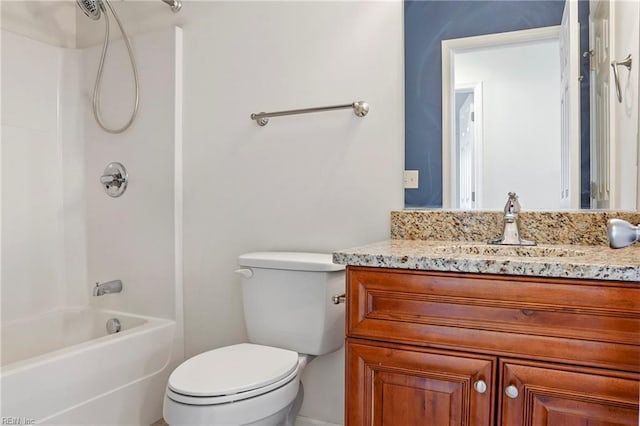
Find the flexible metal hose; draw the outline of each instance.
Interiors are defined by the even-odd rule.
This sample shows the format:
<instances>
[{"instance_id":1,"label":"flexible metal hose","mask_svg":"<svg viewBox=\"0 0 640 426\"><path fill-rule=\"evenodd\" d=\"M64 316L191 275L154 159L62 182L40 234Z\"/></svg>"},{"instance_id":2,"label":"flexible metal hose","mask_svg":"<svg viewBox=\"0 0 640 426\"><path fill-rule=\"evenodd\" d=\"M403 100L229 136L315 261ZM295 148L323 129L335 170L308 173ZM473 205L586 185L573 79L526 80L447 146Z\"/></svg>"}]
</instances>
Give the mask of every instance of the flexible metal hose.
<instances>
[{"instance_id":1,"label":"flexible metal hose","mask_svg":"<svg viewBox=\"0 0 640 426\"><path fill-rule=\"evenodd\" d=\"M114 17L119 27L129 54L130 62L132 67L135 84L135 98L134 107L129 120L125 125L119 128L112 129L107 127L102 120L100 112L100 98L101 84L104 64L109 42L109 21L108 16L105 16L105 35L101 57L94 87L92 100L93 114L98 125L105 131L109 133L116 134L122 133L130 127L134 120L137 114L139 103L139 82L137 69L130 41L120 21L118 16L108 0L104 0Z\"/></svg>"}]
</instances>

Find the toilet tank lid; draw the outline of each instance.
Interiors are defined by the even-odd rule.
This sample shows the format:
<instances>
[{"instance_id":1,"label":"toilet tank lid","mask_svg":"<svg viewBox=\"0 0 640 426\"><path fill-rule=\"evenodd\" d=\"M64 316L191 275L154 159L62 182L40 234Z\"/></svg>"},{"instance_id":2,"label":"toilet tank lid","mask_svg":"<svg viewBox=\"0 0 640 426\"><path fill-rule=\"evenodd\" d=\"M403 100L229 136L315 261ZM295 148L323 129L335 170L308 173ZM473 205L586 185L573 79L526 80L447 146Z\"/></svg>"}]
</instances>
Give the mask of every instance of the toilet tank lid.
<instances>
[{"instance_id":1,"label":"toilet tank lid","mask_svg":"<svg viewBox=\"0 0 640 426\"><path fill-rule=\"evenodd\" d=\"M331 271L341 271L345 269L345 265L340 265L332 263L332 255L324 253L290 252L252 252L239 256L238 261L240 266L259 268L287 270L324 272Z\"/></svg>"}]
</instances>

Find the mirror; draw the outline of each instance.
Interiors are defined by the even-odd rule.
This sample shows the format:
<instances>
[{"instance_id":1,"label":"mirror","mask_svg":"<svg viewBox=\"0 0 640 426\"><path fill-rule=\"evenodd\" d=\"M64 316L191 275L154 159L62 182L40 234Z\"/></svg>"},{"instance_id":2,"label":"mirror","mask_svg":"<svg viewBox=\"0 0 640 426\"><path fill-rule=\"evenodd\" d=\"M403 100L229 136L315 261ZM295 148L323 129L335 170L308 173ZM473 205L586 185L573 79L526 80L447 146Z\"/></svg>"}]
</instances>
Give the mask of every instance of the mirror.
<instances>
[{"instance_id":1,"label":"mirror","mask_svg":"<svg viewBox=\"0 0 640 426\"><path fill-rule=\"evenodd\" d=\"M497 209L503 207L506 192L514 192L525 196L528 204L540 209L551 210L579 207L579 173L574 182L565 179L573 170L568 156L562 155L563 138L561 105L565 104L561 82L560 28L555 26L442 41L443 179L443 207L473 209ZM574 150L579 153L579 139L576 133ZM576 78L575 90L579 86ZM566 188L559 187L566 182Z\"/></svg>"},{"instance_id":2,"label":"mirror","mask_svg":"<svg viewBox=\"0 0 640 426\"><path fill-rule=\"evenodd\" d=\"M599 83L599 91L590 92L590 83L600 62L611 69L604 47L615 43L618 49L638 50L638 28L640 9L636 2L616 2L615 7L627 7L610 16L625 16L628 22L616 22L609 34L597 36L596 28L606 28L602 11L614 6L607 1L571 2L574 20L583 24L579 32L577 26L569 31L575 39L562 45L562 24L564 1L433 1L405 2L406 170L419 170L419 188L405 190L405 207L426 207L502 209L507 190L519 192L524 208L552 210L586 208L636 209L638 186L638 98L637 69L617 68L626 98L608 111L603 108L604 100L612 101L616 95L613 83ZM562 99L560 66L563 48L566 56L573 57L576 77L573 81L576 99L582 99L572 112L575 122L572 129L561 105L570 105L570 98ZM480 156L471 155L467 139L480 139ZM484 70L475 76L459 66L470 63ZM542 93L551 92L555 98L540 104ZM506 106L503 117L496 115L494 105ZM515 41L504 38L507 33L523 38ZM518 78L509 86L509 72ZM540 56L542 46L547 48L546 57ZM473 186L476 175L483 185ZM491 44L477 44L483 38ZM573 140L565 134L573 130ZM504 98L492 99L499 92Z\"/></svg>"}]
</instances>

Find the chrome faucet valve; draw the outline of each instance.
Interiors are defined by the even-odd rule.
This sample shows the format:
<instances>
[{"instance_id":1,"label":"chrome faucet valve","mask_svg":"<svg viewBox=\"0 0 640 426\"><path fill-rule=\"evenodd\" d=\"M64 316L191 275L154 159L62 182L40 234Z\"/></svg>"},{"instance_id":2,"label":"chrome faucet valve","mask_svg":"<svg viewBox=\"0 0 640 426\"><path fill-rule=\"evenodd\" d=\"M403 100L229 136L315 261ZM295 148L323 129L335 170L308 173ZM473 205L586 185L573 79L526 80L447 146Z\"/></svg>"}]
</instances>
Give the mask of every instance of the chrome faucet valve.
<instances>
[{"instance_id":1,"label":"chrome faucet valve","mask_svg":"<svg viewBox=\"0 0 640 426\"><path fill-rule=\"evenodd\" d=\"M537 244L533 241L527 240L520 237L519 228L518 217L521 207L515 192L509 192L507 201L504 208L504 216L503 220L504 224L503 233L501 237L489 241L489 244L498 245L507 245L530 246Z\"/></svg>"},{"instance_id":2,"label":"chrome faucet valve","mask_svg":"<svg viewBox=\"0 0 640 426\"><path fill-rule=\"evenodd\" d=\"M126 168L120 162L113 162L108 164L104 170L103 174L100 178L100 182L103 186L106 193L112 197L119 197L125 192L128 182L128 174Z\"/></svg>"}]
</instances>

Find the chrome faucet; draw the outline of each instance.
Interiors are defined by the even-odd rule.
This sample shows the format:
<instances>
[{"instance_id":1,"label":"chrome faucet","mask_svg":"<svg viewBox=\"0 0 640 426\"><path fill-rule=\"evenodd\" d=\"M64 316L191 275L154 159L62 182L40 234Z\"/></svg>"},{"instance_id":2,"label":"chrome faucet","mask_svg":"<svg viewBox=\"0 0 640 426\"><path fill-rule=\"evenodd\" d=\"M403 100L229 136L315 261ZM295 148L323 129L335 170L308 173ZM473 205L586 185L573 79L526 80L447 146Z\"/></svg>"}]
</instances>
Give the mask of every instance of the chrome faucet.
<instances>
[{"instance_id":1,"label":"chrome faucet","mask_svg":"<svg viewBox=\"0 0 640 426\"><path fill-rule=\"evenodd\" d=\"M113 280L108 282L100 283L96 283L96 285L93 289L93 296L101 296L106 294L117 293L121 292L123 288L122 281L120 280Z\"/></svg>"},{"instance_id":2,"label":"chrome faucet","mask_svg":"<svg viewBox=\"0 0 640 426\"><path fill-rule=\"evenodd\" d=\"M609 219L607 226L607 230L609 246L614 249L626 247L640 240L640 225L635 226L628 222L620 219Z\"/></svg>"},{"instance_id":3,"label":"chrome faucet","mask_svg":"<svg viewBox=\"0 0 640 426\"><path fill-rule=\"evenodd\" d=\"M518 218L518 214L521 209L518 199L518 196L513 192L509 192L507 202L504 208L504 227L502 237L489 241L489 244L498 245L509 245L530 246L537 244L533 241L527 240L520 238Z\"/></svg>"}]
</instances>

